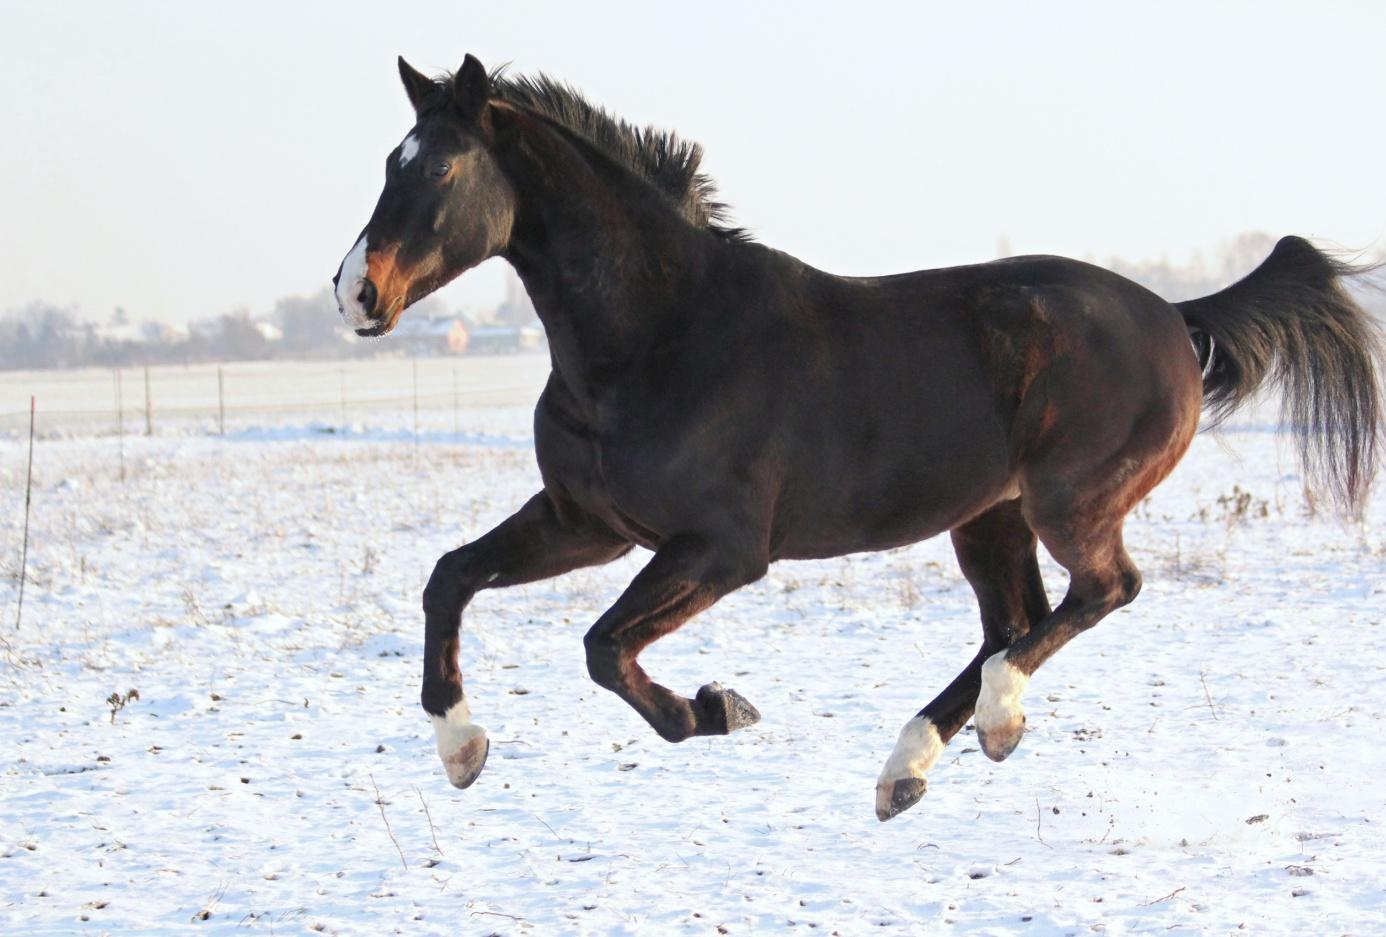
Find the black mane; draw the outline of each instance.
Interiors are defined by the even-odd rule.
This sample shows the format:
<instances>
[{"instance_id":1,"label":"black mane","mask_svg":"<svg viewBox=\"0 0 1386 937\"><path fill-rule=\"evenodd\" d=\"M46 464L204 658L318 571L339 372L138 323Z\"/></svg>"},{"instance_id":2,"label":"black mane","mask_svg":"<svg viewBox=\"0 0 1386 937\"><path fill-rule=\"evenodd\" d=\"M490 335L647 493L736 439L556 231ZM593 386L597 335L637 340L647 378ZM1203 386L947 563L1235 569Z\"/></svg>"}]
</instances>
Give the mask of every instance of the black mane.
<instances>
[{"instance_id":1,"label":"black mane","mask_svg":"<svg viewBox=\"0 0 1386 937\"><path fill-rule=\"evenodd\" d=\"M575 88L544 75L509 77L502 66L489 73L493 96L503 102L536 113L581 138L615 162L648 180L670 200L690 222L729 240L751 240L748 231L728 224L729 206L718 200L715 181L698 170L704 153L700 144L679 137L675 132L634 125L587 101ZM450 91L454 76L448 75L441 82Z\"/></svg>"}]
</instances>

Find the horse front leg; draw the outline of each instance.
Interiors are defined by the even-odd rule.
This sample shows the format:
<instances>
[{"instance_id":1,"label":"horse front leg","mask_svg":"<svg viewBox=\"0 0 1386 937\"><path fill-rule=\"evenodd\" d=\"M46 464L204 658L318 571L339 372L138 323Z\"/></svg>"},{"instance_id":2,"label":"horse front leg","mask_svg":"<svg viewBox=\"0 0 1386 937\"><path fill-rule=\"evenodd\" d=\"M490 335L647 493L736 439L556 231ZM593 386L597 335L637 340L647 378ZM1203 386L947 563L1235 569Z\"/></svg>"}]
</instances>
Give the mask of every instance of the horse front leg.
<instances>
[{"instance_id":1,"label":"horse front leg","mask_svg":"<svg viewBox=\"0 0 1386 937\"><path fill-rule=\"evenodd\" d=\"M439 754L451 783L458 788L470 787L484 766L490 746L484 729L471 721L458 664L459 634L463 610L478 591L551 578L575 569L607 563L629 551L633 545L587 517L562 517L546 493L539 492L516 513L482 537L439 558L424 592L425 638L421 703L434 726Z\"/></svg>"},{"instance_id":2,"label":"horse front leg","mask_svg":"<svg viewBox=\"0 0 1386 937\"><path fill-rule=\"evenodd\" d=\"M726 734L759 721L759 712L739 694L714 683L703 686L693 699L685 698L651 680L636 660L640 652L653 641L671 632L728 593L763 576L769 564L763 554L751 548L742 549L699 536L678 536L665 543L612 607L596 623L585 637L588 670L594 682L623 698L667 741L678 742L693 736Z\"/></svg>"}]
</instances>

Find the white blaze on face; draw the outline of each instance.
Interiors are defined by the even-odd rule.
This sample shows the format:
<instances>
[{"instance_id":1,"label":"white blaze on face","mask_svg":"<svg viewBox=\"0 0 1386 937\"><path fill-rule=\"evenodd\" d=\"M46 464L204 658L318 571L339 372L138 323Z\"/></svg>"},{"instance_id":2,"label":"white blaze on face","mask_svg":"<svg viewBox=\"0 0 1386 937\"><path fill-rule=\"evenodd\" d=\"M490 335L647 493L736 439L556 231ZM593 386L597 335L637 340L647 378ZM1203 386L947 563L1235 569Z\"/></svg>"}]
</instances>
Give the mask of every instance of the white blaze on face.
<instances>
[{"instance_id":1,"label":"white blaze on face","mask_svg":"<svg viewBox=\"0 0 1386 937\"><path fill-rule=\"evenodd\" d=\"M365 309L358 298L367 273L366 254L367 237L363 234L342 262L336 289L336 296L341 313L348 326L354 329L368 328L377 324L369 318Z\"/></svg>"},{"instance_id":2,"label":"white blaze on face","mask_svg":"<svg viewBox=\"0 0 1386 937\"><path fill-rule=\"evenodd\" d=\"M400 147L399 166L402 168L408 164L418 153L420 146L417 137L412 134L405 138Z\"/></svg>"}]
</instances>

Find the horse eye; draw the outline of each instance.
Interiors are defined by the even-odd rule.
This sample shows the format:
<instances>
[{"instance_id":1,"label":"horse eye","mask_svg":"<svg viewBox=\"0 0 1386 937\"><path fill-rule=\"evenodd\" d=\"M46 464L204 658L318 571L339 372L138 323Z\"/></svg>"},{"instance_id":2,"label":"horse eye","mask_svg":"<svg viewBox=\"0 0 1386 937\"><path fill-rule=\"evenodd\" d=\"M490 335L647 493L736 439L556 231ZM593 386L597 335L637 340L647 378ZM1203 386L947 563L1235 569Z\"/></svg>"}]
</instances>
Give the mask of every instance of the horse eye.
<instances>
[{"instance_id":1,"label":"horse eye","mask_svg":"<svg viewBox=\"0 0 1386 937\"><path fill-rule=\"evenodd\" d=\"M451 168L449 163L445 162L438 162L433 165L430 170L431 177L440 178L447 175Z\"/></svg>"}]
</instances>

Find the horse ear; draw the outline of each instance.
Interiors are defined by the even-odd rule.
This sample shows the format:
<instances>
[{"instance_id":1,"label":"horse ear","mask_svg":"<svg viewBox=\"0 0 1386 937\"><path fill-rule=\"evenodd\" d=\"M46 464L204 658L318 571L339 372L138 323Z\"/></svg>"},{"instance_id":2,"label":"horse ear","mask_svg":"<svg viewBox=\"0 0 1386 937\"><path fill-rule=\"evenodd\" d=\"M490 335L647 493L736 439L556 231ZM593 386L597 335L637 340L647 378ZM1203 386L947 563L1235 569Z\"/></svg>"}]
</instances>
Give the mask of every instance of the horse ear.
<instances>
[{"instance_id":1,"label":"horse ear","mask_svg":"<svg viewBox=\"0 0 1386 937\"><path fill-rule=\"evenodd\" d=\"M417 113L426 97L438 87L434 81L416 70L411 66L401 56L397 59L400 76L411 104Z\"/></svg>"},{"instance_id":2,"label":"horse ear","mask_svg":"<svg viewBox=\"0 0 1386 937\"><path fill-rule=\"evenodd\" d=\"M490 80L485 68L473 55L467 54L462 65L453 78L453 93L455 102L465 117L474 119L479 116L490 97Z\"/></svg>"}]
</instances>

